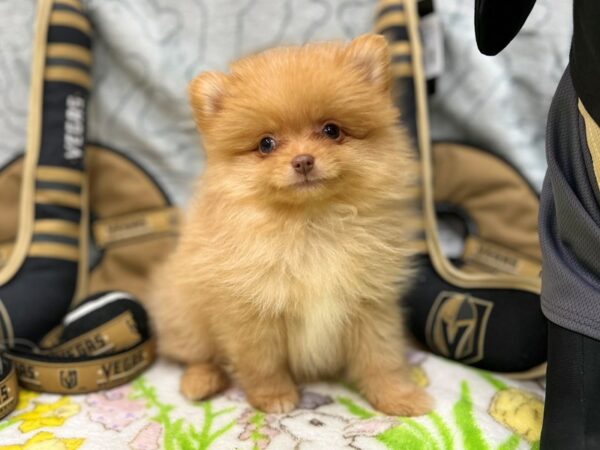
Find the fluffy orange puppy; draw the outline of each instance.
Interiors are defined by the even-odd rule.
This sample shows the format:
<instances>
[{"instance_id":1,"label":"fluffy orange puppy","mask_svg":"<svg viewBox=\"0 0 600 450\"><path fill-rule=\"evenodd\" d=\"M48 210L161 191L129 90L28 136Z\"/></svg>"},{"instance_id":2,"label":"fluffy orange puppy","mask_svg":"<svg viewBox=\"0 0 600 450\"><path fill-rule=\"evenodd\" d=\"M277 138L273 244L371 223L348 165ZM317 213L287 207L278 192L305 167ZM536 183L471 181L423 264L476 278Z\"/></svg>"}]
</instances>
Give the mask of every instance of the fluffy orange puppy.
<instances>
[{"instance_id":1,"label":"fluffy orange puppy","mask_svg":"<svg viewBox=\"0 0 600 450\"><path fill-rule=\"evenodd\" d=\"M417 171L407 139L398 126L398 113L391 100L390 54L383 36L364 35L347 44L324 43L270 50L235 61L229 73L204 72L190 83L189 95L206 154L206 163L176 250L156 276L156 294L148 305L158 335L161 354L187 365L181 381L181 391L188 399L201 400L225 388L231 376L242 386L250 403L265 412L287 412L299 402L297 383L318 379L342 377L353 383L377 410L393 415L420 415L429 411L431 402L426 392L411 382L404 354L403 324L398 301L412 277L405 225L414 215L407 200L408 183Z\"/></svg>"}]
</instances>

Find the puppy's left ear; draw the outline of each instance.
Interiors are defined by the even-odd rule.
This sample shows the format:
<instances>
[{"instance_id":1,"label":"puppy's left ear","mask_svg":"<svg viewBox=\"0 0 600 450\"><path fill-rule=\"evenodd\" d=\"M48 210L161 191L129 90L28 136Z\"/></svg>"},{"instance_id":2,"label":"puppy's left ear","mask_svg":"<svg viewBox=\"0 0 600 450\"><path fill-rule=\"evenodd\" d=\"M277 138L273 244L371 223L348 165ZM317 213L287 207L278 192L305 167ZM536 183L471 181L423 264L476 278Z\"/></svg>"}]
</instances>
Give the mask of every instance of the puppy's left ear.
<instances>
[{"instance_id":1,"label":"puppy's left ear","mask_svg":"<svg viewBox=\"0 0 600 450\"><path fill-rule=\"evenodd\" d=\"M366 34L358 37L351 41L347 47L345 53L346 59L352 66L356 70L360 71L366 79L366 80L384 91L390 90L392 80L390 62L391 57L388 45L386 40L382 35L374 34Z\"/></svg>"}]
</instances>

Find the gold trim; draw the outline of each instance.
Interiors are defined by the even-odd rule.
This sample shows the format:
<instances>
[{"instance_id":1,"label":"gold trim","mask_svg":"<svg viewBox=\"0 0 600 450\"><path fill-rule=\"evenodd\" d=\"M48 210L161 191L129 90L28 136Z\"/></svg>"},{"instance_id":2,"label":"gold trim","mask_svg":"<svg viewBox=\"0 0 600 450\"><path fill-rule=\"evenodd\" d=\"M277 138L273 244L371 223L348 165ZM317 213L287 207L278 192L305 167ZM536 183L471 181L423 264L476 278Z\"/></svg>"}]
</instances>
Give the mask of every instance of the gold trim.
<instances>
[{"instance_id":1,"label":"gold trim","mask_svg":"<svg viewBox=\"0 0 600 450\"><path fill-rule=\"evenodd\" d=\"M399 41L391 43L390 43L389 47L392 55L410 55L411 51L410 42L406 41Z\"/></svg>"},{"instance_id":2,"label":"gold trim","mask_svg":"<svg viewBox=\"0 0 600 450\"><path fill-rule=\"evenodd\" d=\"M421 153L421 158L423 190L423 206L426 224L425 231L431 260L436 272L446 280L462 288L495 288L518 289L537 294L541 292L541 282L539 277L528 277L507 275L467 274L453 266L442 254L437 234L437 228L434 207L431 159L431 149L425 80L422 64L422 51L418 26L418 17L414 0L405 0L405 7L408 32L412 50L414 75L415 97L417 104L417 133L418 143Z\"/></svg>"},{"instance_id":3,"label":"gold trim","mask_svg":"<svg viewBox=\"0 0 600 450\"><path fill-rule=\"evenodd\" d=\"M92 229L95 242L100 248L104 248L112 244L120 242L125 240L166 233L176 234L179 230L180 216L180 210L176 207L168 207L164 208L128 214L116 217L98 220L93 225Z\"/></svg>"},{"instance_id":4,"label":"gold trim","mask_svg":"<svg viewBox=\"0 0 600 450\"><path fill-rule=\"evenodd\" d=\"M0 268L6 264L6 263L10 258L11 252L13 251L14 243L12 242L8 242L0 244Z\"/></svg>"},{"instance_id":5,"label":"gold trim","mask_svg":"<svg viewBox=\"0 0 600 450\"><path fill-rule=\"evenodd\" d=\"M599 189L600 187L600 129L598 125L589 114L582 102L578 99L578 106L580 113L584 119L587 145L591 156L594 172Z\"/></svg>"},{"instance_id":6,"label":"gold trim","mask_svg":"<svg viewBox=\"0 0 600 450\"><path fill-rule=\"evenodd\" d=\"M27 132L27 143L23 166L23 171L20 197L18 230L14 249L7 263L0 271L0 285L4 284L12 278L21 266L26 256L31 239L34 211L33 197L35 182L34 176L39 156L41 137L41 126L43 91L43 70L45 62L48 21L53 0L39 0L38 5L35 26L36 33L34 39L29 94Z\"/></svg>"},{"instance_id":7,"label":"gold trim","mask_svg":"<svg viewBox=\"0 0 600 450\"><path fill-rule=\"evenodd\" d=\"M513 250L492 242L486 240L477 236L468 236L465 241L462 259L466 262L473 263L496 272L522 276L535 277L539 276L541 269L541 262L531 258L524 256Z\"/></svg>"},{"instance_id":8,"label":"gold trim","mask_svg":"<svg viewBox=\"0 0 600 450\"><path fill-rule=\"evenodd\" d=\"M400 63L394 63L391 67L393 76L397 78L408 77L413 75L413 65L409 62L402 62Z\"/></svg>"},{"instance_id":9,"label":"gold trim","mask_svg":"<svg viewBox=\"0 0 600 450\"><path fill-rule=\"evenodd\" d=\"M40 181L54 182L74 185L78 186L82 186L84 178L84 174L82 171L55 166L41 166L37 168L36 175L36 179Z\"/></svg>"},{"instance_id":10,"label":"gold trim","mask_svg":"<svg viewBox=\"0 0 600 450\"><path fill-rule=\"evenodd\" d=\"M14 330L11 318L3 302L0 299L0 314L3 318L3 322L5 325L7 330L8 336L4 336L8 343L9 348L14 346Z\"/></svg>"},{"instance_id":11,"label":"gold trim","mask_svg":"<svg viewBox=\"0 0 600 450\"><path fill-rule=\"evenodd\" d=\"M83 180L81 195L81 217L79 229L79 257L78 274L75 292L71 304L72 307L80 303L88 295L89 279L89 267L88 263L89 259L89 224L90 220L89 213L89 187L88 178L86 175Z\"/></svg>"},{"instance_id":12,"label":"gold trim","mask_svg":"<svg viewBox=\"0 0 600 450\"><path fill-rule=\"evenodd\" d=\"M405 12L399 11L394 11L383 15L376 20L375 29L378 33L392 26L396 26L405 25L407 20L407 16Z\"/></svg>"},{"instance_id":13,"label":"gold trim","mask_svg":"<svg viewBox=\"0 0 600 450\"><path fill-rule=\"evenodd\" d=\"M55 0L55 4L65 5L70 6L79 10L82 10L82 6L80 1L78 0Z\"/></svg>"},{"instance_id":14,"label":"gold trim","mask_svg":"<svg viewBox=\"0 0 600 450\"><path fill-rule=\"evenodd\" d=\"M90 65L92 61L92 58L90 50L79 45L62 43L48 43L47 56L50 58L62 58L72 60L86 65Z\"/></svg>"},{"instance_id":15,"label":"gold trim","mask_svg":"<svg viewBox=\"0 0 600 450\"><path fill-rule=\"evenodd\" d=\"M545 377L547 368L547 363L543 363L535 367L526 371L520 372L507 373L503 372L495 372L501 375L515 380L527 380Z\"/></svg>"},{"instance_id":16,"label":"gold trim","mask_svg":"<svg viewBox=\"0 0 600 450\"><path fill-rule=\"evenodd\" d=\"M80 194L56 190L44 189L37 189L35 196L35 203L57 205L80 209L82 205L82 200Z\"/></svg>"},{"instance_id":17,"label":"gold trim","mask_svg":"<svg viewBox=\"0 0 600 450\"><path fill-rule=\"evenodd\" d=\"M60 82L66 82L79 85L89 90L91 83L91 76L83 70L78 68L56 65L58 66L48 66L45 70L45 79L49 81Z\"/></svg>"},{"instance_id":18,"label":"gold trim","mask_svg":"<svg viewBox=\"0 0 600 450\"><path fill-rule=\"evenodd\" d=\"M80 228L79 224L73 222L57 219L42 219L34 222L33 229L34 233L64 236L76 239L80 238Z\"/></svg>"},{"instance_id":19,"label":"gold trim","mask_svg":"<svg viewBox=\"0 0 600 450\"><path fill-rule=\"evenodd\" d=\"M33 257L52 258L66 260L76 262L79 260L79 251L77 246L67 244L50 242L35 242L31 244L29 251L29 256Z\"/></svg>"},{"instance_id":20,"label":"gold trim","mask_svg":"<svg viewBox=\"0 0 600 450\"><path fill-rule=\"evenodd\" d=\"M135 345L139 344L142 338L135 325L135 321L131 312L127 310L108 321L78 336L45 351L45 354L53 356L70 357L89 357L109 354L125 350Z\"/></svg>"},{"instance_id":21,"label":"gold trim","mask_svg":"<svg viewBox=\"0 0 600 450\"><path fill-rule=\"evenodd\" d=\"M64 26L73 28L78 30L88 35L91 34L91 27L90 23L85 16L74 12L68 11L56 10L51 13L50 20L50 26Z\"/></svg>"}]
</instances>

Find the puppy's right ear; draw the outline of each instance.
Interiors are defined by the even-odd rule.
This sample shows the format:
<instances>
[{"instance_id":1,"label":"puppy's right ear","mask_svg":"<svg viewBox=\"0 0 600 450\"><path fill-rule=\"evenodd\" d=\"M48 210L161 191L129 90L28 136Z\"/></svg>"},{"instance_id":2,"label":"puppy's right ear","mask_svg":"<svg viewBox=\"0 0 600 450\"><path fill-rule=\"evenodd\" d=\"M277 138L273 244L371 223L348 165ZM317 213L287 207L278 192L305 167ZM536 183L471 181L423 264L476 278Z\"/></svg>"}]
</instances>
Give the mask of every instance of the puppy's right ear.
<instances>
[{"instance_id":1,"label":"puppy's right ear","mask_svg":"<svg viewBox=\"0 0 600 450\"><path fill-rule=\"evenodd\" d=\"M195 121L199 124L203 123L220 111L222 104L222 100L225 93L225 87L227 80L227 75L217 72L204 72L197 76L189 83L188 92L190 103L192 108Z\"/></svg>"}]
</instances>

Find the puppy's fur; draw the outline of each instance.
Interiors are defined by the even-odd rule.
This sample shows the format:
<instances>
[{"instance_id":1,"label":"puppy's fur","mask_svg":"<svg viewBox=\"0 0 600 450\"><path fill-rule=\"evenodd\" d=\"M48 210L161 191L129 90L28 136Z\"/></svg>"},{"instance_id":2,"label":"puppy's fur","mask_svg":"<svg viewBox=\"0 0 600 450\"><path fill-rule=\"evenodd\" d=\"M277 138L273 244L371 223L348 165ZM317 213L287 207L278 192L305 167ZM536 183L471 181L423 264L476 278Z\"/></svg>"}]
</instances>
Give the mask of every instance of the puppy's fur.
<instances>
[{"instance_id":1,"label":"puppy's fur","mask_svg":"<svg viewBox=\"0 0 600 450\"><path fill-rule=\"evenodd\" d=\"M407 286L410 274L405 225L413 216L407 201L408 180L416 171L407 140L397 126L398 113L391 102L390 54L382 36L364 35L347 44L326 43L275 49L241 59L232 65L230 74L205 72L192 81L188 92L206 152L206 169L200 181L176 251L156 276L156 294L148 306L158 334L161 354L187 365L180 388L189 399L202 399L227 387L229 375L237 379L253 406L268 412L286 412L298 404L297 382L334 377L346 377L381 412L398 415L420 415L430 410L430 398L410 381L404 354L405 348L398 299ZM314 168L308 173L299 173L292 168L291 160L300 153L314 156ZM256 151L263 136L273 136L278 147L266 156ZM333 140L321 131L326 123L340 125L342 137Z\"/></svg>"}]
</instances>

